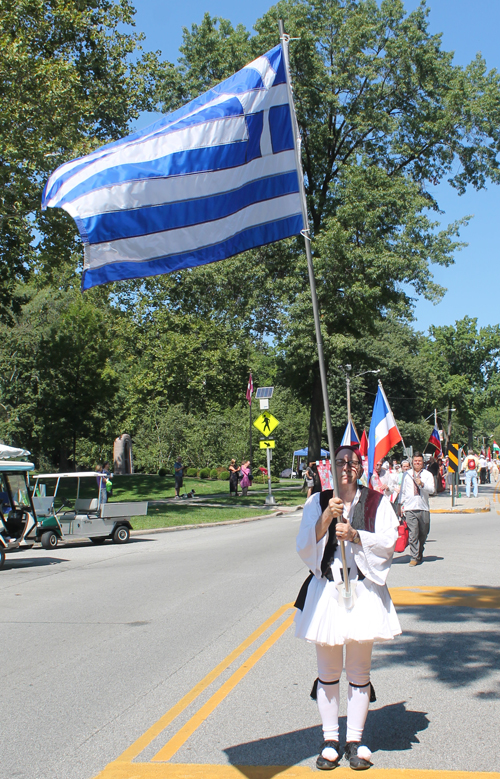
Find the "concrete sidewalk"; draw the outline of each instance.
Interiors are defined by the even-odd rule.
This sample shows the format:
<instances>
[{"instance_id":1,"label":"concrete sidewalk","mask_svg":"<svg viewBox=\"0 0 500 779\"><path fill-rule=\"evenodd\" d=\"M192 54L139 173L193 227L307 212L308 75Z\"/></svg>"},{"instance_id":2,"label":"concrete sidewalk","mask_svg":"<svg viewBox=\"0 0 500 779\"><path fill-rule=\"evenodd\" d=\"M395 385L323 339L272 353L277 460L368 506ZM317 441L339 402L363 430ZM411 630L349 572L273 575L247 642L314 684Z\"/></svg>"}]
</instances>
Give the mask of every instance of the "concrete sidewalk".
<instances>
[{"instance_id":1,"label":"concrete sidewalk","mask_svg":"<svg viewBox=\"0 0 500 779\"><path fill-rule=\"evenodd\" d=\"M469 514L488 512L492 510L492 503L498 500L498 491L495 485L479 485L478 497L466 497L464 486L460 486L459 490L461 497L455 499L455 506L452 508L449 489L441 493L430 497L430 510L431 514L448 514L452 513L463 514ZM500 481L498 486L500 489Z\"/></svg>"}]
</instances>

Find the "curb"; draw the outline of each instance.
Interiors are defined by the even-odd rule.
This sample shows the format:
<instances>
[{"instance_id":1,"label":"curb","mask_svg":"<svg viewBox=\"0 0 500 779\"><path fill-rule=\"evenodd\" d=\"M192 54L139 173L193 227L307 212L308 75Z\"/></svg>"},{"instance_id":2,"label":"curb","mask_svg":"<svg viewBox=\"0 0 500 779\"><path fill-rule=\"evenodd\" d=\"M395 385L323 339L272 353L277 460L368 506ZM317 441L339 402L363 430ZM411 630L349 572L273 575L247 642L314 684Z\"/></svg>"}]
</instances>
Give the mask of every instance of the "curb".
<instances>
[{"instance_id":1,"label":"curb","mask_svg":"<svg viewBox=\"0 0 500 779\"><path fill-rule=\"evenodd\" d=\"M469 514L486 513L491 511L491 505L487 504L489 505L477 508L459 508L439 509L431 509L430 512L432 514Z\"/></svg>"},{"instance_id":2,"label":"curb","mask_svg":"<svg viewBox=\"0 0 500 779\"><path fill-rule=\"evenodd\" d=\"M235 520L231 520L209 523L187 525L183 525L172 527L144 529L138 530L131 530L130 536L138 536L180 531L235 525L252 522L274 517L282 516L286 514L292 513L296 510L303 507L299 506L292 509L285 508L280 510L263 515Z\"/></svg>"}]
</instances>

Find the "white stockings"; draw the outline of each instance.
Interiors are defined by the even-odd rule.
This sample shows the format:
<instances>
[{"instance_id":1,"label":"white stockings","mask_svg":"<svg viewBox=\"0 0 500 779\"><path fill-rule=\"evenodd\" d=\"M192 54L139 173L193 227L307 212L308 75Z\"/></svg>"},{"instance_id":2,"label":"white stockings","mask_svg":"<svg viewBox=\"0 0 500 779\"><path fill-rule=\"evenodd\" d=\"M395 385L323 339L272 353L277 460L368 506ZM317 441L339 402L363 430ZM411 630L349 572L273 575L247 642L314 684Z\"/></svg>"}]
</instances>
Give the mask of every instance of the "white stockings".
<instances>
[{"instance_id":1,"label":"white stockings","mask_svg":"<svg viewBox=\"0 0 500 779\"><path fill-rule=\"evenodd\" d=\"M370 673L373 642L350 642L345 645L345 667L347 679L349 683L347 707L347 742L360 742L368 712L370 693ZM327 646L316 645L318 666L318 674L317 701L322 723L325 740L339 740L339 682L343 667L343 645ZM333 684L327 682L338 682Z\"/></svg>"}]
</instances>

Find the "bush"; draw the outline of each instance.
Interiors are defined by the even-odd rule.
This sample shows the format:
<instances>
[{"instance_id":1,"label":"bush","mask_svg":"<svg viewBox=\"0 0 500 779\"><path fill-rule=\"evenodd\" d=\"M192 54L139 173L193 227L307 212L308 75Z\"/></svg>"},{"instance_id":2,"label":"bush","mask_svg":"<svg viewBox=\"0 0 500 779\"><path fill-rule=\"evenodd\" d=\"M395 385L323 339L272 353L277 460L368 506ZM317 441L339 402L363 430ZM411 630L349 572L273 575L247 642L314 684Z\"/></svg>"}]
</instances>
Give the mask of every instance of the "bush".
<instances>
[{"instance_id":1,"label":"bush","mask_svg":"<svg viewBox=\"0 0 500 779\"><path fill-rule=\"evenodd\" d=\"M253 483L263 484L267 484L268 482L268 477L264 475L258 475L260 476L255 476L253 480ZM276 476L271 476L271 484L275 484L280 482L279 478L275 477Z\"/></svg>"},{"instance_id":2,"label":"bush","mask_svg":"<svg viewBox=\"0 0 500 779\"><path fill-rule=\"evenodd\" d=\"M165 477L166 476L168 472L166 468L162 467L158 470L158 476L163 477Z\"/></svg>"},{"instance_id":3,"label":"bush","mask_svg":"<svg viewBox=\"0 0 500 779\"><path fill-rule=\"evenodd\" d=\"M199 477L203 479L207 479L210 478L210 469L206 468L204 468L199 471Z\"/></svg>"},{"instance_id":4,"label":"bush","mask_svg":"<svg viewBox=\"0 0 500 779\"><path fill-rule=\"evenodd\" d=\"M218 475L218 473L217 469L211 469L210 472L210 477L213 479L217 479Z\"/></svg>"},{"instance_id":5,"label":"bush","mask_svg":"<svg viewBox=\"0 0 500 779\"><path fill-rule=\"evenodd\" d=\"M186 476L189 477L196 477L197 475L197 469L195 468L188 468L186 471Z\"/></svg>"},{"instance_id":6,"label":"bush","mask_svg":"<svg viewBox=\"0 0 500 779\"><path fill-rule=\"evenodd\" d=\"M230 477L230 475L229 471L225 470L224 470L219 473L218 478L220 480L228 481Z\"/></svg>"}]
</instances>

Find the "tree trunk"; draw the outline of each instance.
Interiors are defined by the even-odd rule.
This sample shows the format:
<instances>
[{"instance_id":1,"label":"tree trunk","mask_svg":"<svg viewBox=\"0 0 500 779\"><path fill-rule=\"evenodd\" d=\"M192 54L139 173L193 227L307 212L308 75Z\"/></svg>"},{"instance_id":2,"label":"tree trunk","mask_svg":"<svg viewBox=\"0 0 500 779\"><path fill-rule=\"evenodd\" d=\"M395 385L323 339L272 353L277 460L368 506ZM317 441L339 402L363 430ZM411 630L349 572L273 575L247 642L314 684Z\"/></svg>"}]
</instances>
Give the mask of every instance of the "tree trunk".
<instances>
[{"instance_id":1,"label":"tree trunk","mask_svg":"<svg viewBox=\"0 0 500 779\"><path fill-rule=\"evenodd\" d=\"M471 425L469 428L468 426L468 450L474 450L473 441L473 429Z\"/></svg>"},{"instance_id":2,"label":"tree trunk","mask_svg":"<svg viewBox=\"0 0 500 779\"><path fill-rule=\"evenodd\" d=\"M324 406L319 368L319 365L315 365L315 378L312 393L309 431L308 450L308 462L320 460L321 456L321 450L322 430Z\"/></svg>"}]
</instances>

